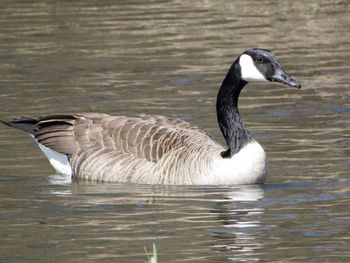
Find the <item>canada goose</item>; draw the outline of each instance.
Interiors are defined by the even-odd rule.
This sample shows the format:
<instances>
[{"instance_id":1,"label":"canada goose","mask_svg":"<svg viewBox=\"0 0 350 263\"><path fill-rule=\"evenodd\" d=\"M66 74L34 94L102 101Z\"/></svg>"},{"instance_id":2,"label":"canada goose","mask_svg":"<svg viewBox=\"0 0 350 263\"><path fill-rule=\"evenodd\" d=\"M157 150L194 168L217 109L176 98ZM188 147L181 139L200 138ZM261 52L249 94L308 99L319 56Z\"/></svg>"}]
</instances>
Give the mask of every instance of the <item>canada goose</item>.
<instances>
[{"instance_id":1,"label":"canada goose","mask_svg":"<svg viewBox=\"0 0 350 263\"><path fill-rule=\"evenodd\" d=\"M110 182L174 185L226 185L264 183L267 173L265 152L258 142L254 140L243 124L238 109L238 98L243 87L249 82L278 82L300 89L301 85L287 74L270 51L263 49L254 48L244 52L234 61L221 85L217 98L216 106L218 123L227 144L227 149L215 141L204 131L194 125L182 120L158 115L133 117L119 116L114 116L98 113L58 114L37 118L21 117L8 122L2 121L6 125L17 128L31 134L54 168L60 173L66 174L74 178Z\"/></svg>"}]
</instances>

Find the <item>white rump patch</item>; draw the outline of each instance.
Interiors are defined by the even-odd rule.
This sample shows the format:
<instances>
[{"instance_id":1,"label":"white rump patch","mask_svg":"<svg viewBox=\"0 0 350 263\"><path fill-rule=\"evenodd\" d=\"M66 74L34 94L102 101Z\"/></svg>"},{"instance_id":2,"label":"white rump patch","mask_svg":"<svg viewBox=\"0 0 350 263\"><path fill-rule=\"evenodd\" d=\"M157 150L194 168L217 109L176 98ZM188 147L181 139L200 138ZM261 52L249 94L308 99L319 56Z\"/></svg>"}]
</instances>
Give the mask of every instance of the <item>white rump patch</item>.
<instances>
[{"instance_id":1,"label":"white rump patch","mask_svg":"<svg viewBox=\"0 0 350 263\"><path fill-rule=\"evenodd\" d=\"M256 67L253 61L252 57L246 54L242 54L240 57L239 62L241 69L241 75L242 79L248 82L265 82L267 81L265 77L263 75Z\"/></svg>"},{"instance_id":2,"label":"white rump patch","mask_svg":"<svg viewBox=\"0 0 350 263\"><path fill-rule=\"evenodd\" d=\"M48 159L50 163L58 173L64 174L70 176L72 176L72 168L68 159L67 155L58 152L51 149L47 147L42 144L38 143L36 139L32 136L40 148Z\"/></svg>"}]
</instances>

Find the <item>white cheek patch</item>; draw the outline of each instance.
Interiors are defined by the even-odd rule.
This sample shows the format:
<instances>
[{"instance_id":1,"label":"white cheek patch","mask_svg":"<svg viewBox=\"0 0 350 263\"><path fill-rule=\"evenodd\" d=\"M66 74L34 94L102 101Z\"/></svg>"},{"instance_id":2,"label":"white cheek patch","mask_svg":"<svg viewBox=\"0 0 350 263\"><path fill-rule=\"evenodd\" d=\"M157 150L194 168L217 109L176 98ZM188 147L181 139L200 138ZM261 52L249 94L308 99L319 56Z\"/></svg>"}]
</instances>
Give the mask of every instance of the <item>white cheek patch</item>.
<instances>
[{"instance_id":1,"label":"white cheek patch","mask_svg":"<svg viewBox=\"0 0 350 263\"><path fill-rule=\"evenodd\" d=\"M262 74L256 67L254 64L252 57L246 54L244 54L240 56L239 62L241 69L241 75L242 79L248 82L265 82L267 81L265 77Z\"/></svg>"}]
</instances>

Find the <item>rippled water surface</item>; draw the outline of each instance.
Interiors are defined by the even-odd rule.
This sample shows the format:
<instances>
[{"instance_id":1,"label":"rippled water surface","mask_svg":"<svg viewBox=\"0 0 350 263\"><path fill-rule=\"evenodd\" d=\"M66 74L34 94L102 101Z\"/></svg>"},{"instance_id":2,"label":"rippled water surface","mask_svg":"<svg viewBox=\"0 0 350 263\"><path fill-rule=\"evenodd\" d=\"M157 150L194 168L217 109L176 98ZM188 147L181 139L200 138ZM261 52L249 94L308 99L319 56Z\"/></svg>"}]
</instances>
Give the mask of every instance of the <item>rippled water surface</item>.
<instances>
[{"instance_id":1,"label":"rippled water surface","mask_svg":"<svg viewBox=\"0 0 350 263\"><path fill-rule=\"evenodd\" d=\"M269 159L269 177L265 186L215 187L172 187L85 183L73 183L54 172L32 141L23 133L0 125L0 262L147 262L144 246L150 251L153 241L158 246L159 262L349 262L350 258L350 132L350 2L345 0L295 1L49 1L0 1L0 120L23 115L37 116L57 112L84 112L95 111L121 115L134 115L142 113L160 114L182 118L197 124L223 143L216 120L215 103L218 88L231 63L243 50L253 47L261 47L273 50L286 70L303 84L302 90L297 90L273 84L247 86L241 95L240 110L246 125L265 149Z\"/></svg>"}]
</instances>

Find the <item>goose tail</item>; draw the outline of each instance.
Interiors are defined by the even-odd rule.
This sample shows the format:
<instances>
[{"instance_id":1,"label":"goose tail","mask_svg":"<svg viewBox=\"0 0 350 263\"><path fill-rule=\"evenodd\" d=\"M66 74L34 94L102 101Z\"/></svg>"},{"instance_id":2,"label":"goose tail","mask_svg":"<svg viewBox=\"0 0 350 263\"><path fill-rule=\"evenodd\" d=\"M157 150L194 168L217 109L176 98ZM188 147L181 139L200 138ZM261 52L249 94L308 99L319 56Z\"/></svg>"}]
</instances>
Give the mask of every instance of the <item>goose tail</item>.
<instances>
[{"instance_id":1,"label":"goose tail","mask_svg":"<svg viewBox=\"0 0 350 263\"><path fill-rule=\"evenodd\" d=\"M71 176L73 176L73 171L67 155L56 151L38 142L38 141L35 137L35 133L38 131L36 126L39 122L39 118L25 117L20 117L14 119L10 121L6 121L0 120L4 124L11 127L16 128L30 134L40 148L48 159L50 163L55 169L57 172Z\"/></svg>"},{"instance_id":2,"label":"goose tail","mask_svg":"<svg viewBox=\"0 0 350 263\"><path fill-rule=\"evenodd\" d=\"M0 120L0 122L1 122L6 125L21 130L30 134L33 135L35 134L35 130L34 126L39 122L39 119L38 118L26 117L19 117L9 121Z\"/></svg>"}]
</instances>

